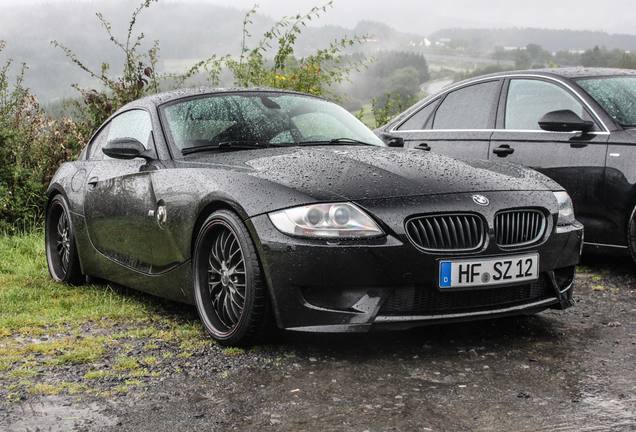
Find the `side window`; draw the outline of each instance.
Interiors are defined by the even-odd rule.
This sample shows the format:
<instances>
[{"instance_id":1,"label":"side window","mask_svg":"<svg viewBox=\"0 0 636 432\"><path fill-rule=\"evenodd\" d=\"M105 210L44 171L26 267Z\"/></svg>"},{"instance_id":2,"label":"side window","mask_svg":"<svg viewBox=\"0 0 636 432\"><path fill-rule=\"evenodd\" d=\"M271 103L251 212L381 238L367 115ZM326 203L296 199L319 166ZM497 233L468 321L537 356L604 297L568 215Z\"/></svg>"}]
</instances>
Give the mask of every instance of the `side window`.
<instances>
[{"instance_id":1,"label":"side window","mask_svg":"<svg viewBox=\"0 0 636 432\"><path fill-rule=\"evenodd\" d=\"M88 159L93 161L98 160L103 160L104 158L108 158L101 150L104 145L107 141L110 125L108 123L93 139L90 144L89 149L88 155Z\"/></svg>"},{"instance_id":2,"label":"side window","mask_svg":"<svg viewBox=\"0 0 636 432\"><path fill-rule=\"evenodd\" d=\"M439 103L440 99L437 99L427 105L421 109L402 124L396 129L405 131L412 130L421 130L425 128L427 121Z\"/></svg>"},{"instance_id":3,"label":"side window","mask_svg":"<svg viewBox=\"0 0 636 432\"><path fill-rule=\"evenodd\" d=\"M497 105L500 92L500 80L495 81L491 81L465 87L450 93L446 97L438 108L433 121L432 129L451 129L455 130L472 129L476 130L483 129L494 129Z\"/></svg>"},{"instance_id":4,"label":"side window","mask_svg":"<svg viewBox=\"0 0 636 432\"><path fill-rule=\"evenodd\" d=\"M510 81L506 104L504 129L525 130L540 130L538 122L543 115L549 112L559 110L570 110L586 120L588 116L580 102L564 89L554 84L545 81L525 79L514 79Z\"/></svg>"},{"instance_id":5,"label":"side window","mask_svg":"<svg viewBox=\"0 0 636 432\"><path fill-rule=\"evenodd\" d=\"M104 160L113 159L102 152L102 148L108 141L118 138L134 138L141 142L147 150L152 144L152 138L151 131L152 131L150 114L145 111L139 110L133 110L121 114L114 118L95 136L90 145L88 157L89 160Z\"/></svg>"},{"instance_id":6,"label":"side window","mask_svg":"<svg viewBox=\"0 0 636 432\"><path fill-rule=\"evenodd\" d=\"M119 138L134 138L141 142L147 150L151 145L150 141L152 138L151 116L146 111L140 110L132 110L119 115L112 120L109 129L107 141Z\"/></svg>"}]
</instances>

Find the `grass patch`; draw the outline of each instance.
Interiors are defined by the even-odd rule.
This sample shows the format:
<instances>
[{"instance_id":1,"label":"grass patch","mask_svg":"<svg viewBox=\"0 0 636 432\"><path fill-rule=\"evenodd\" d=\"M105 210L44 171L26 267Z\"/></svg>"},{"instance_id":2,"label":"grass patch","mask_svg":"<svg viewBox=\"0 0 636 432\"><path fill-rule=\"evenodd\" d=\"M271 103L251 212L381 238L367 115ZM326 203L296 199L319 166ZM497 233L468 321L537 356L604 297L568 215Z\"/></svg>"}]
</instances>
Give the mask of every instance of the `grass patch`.
<instances>
[{"instance_id":1,"label":"grass patch","mask_svg":"<svg viewBox=\"0 0 636 432\"><path fill-rule=\"evenodd\" d=\"M146 364L147 365L153 365L158 363L158 361L155 357L151 356L147 356L142 359L142 363Z\"/></svg>"},{"instance_id":2,"label":"grass patch","mask_svg":"<svg viewBox=\"0 0 636 432\"><path fill-rule=\"evenodd\" d=\"M29 384L27 392L35 394L85 393L91 391L89 381L110 376L120 371L134 378L145 376L160 376L161 372L150 373L141 366L161 364L160 359L172 357L171 352L155 356L145 355L135 358L129 353L136 349L153 350L158 349L158 342L175 344L176 351L173 356L188 357L195 351L212 344L197 318L194 309L131 290L114 284L74 286L56 283L51 278L47 269L44 245L44 234L40 228L31 232L0 237L0 383L0 397L12 402L20 397L13 392L21 387L16 384L34 377L55 375L55 368L67 364L90 364L109 363L106 356L116 355L117 359L112 366L96 367L77 383L45 383ZM140 386L142 382L133 380L127 386Z\"/></svg>"},{"instance_id":3,"label":"grass patch","mask_svg":"<svg viewBox=\"0 0 636 432\"><path fill-rule=\"evenodd\" d=\"M84 379L100 379L109 376L113 375L112 374L111 372L102 370L97 370L99 371L94 371L88 372L85 374Z\"/></svg>"},{"instance_id":4,"label":"grass patch","mask_svg":"<svg viewBox=\"0 0 636 432\"><path fill-rule=\"evenodd\" d=\"M0 236L0 334L7 335L16 330L90 319L108 318L112 320L131 319L143 319L158 312L157 307L145 301L144 296L122 295L112 287L91 285L81 286L71 286L54 282L48 274L44 245L44 235L40 230L30 233L12 236Z\"/></svg>"},{"instance_id":5,"label":"grass patch","mask_svg":"<svg viewBox=\"0 0 636 432\"><path fill-rule=\"evenodd\" d=\"M122 371L125 370L131 370L138 369L139 367L139 363L136 359L124 356L120 356L117 362L113 367L114 370Z\"/></svg>"},{"instance_id":6,"label":"grass patch","mask_svg":"<svg viewBox=\"0 0 636 432\"><path fill-rule=\"evenodd\" d=\"M222 350L225 355L233 355L244 354L245 352L245 350L240 348L232 347Z\"/></svg>"},{"instance_id":7,"label":"grass patch","mask_svg":"<svg viewBox=\"0 0 636 432\"><path fill-rule=\"evenodd\" d=\"M5 376L5 377L10 378L26 378L33 377L38 375L38 372L30 368L25 368L21 367L19 368L15 368L8 372Z\"/></svg>"}]
</instances>

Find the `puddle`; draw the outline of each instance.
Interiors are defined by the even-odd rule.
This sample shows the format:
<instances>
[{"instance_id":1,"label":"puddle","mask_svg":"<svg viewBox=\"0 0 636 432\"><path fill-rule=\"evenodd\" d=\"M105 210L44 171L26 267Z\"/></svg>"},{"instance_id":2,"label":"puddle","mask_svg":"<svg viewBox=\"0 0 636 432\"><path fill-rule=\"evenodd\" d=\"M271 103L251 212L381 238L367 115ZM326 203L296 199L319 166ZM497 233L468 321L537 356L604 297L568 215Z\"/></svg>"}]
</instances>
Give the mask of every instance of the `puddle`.
<instances>
[{"instance_id":1,"label":"puddle","mask_svg":"<svg viewBox=\"0 0 636 432\"><path fill-rule=\"evenodd\" d=\"M111 417L104 415L103 411L95 404L81 404L66 406L64 400L49 398L45 400L32 403L22 403L18 409L22 412L22 420L14 421L8 425L7 432L41 431L52 432L65 432L90 430L97 427L112 426L116 425L118 421L116 417Z\"/></svg>"}]
</instances>

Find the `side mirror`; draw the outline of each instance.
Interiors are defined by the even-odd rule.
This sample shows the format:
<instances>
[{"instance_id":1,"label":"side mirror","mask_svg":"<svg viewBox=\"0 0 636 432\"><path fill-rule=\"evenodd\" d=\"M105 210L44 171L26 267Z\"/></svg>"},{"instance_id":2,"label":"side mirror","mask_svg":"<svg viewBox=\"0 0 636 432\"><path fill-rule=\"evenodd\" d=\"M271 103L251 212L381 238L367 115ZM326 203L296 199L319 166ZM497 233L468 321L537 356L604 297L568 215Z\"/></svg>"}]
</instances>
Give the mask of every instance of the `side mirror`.
<instances>
[{"instance_id":1,"label":"side mirror","mask_svg":"<svg viewBox=\"0 0 636 432\"><path fill-rule=\"evenodd\" d=\"M379 136L382 141L390 147L400 147L400 148L404 147L404 139L401 137L392 136L391 134L385 133L381 133Z\"/></svg>"},{"instance_id":2,"label":"side mirror","mask_svg":"<svg viewBox=\"0 0 636 432\"><path fill-rule=\"evenodd\" d=\"M152 159L149 151L145 149L142 143L133 138L127 137L123 138L118 138L108 141L102 149L102 152L111 158L128 160L140 157L148 160Z\"/></svg>"},{"instance_id":3,"label":"side mirror","mask_svg":"<svg viewBox=\"0 0 636 432\"><path fill-rule=\"evenodd\" d=\"M541 129L553 132L565 132L580 131L585 133L591 131L594 127L594 122L582 120L577 114L570 110L559 110L546 113L539 121L538 123Z\"/></svg>"}]
</instances>

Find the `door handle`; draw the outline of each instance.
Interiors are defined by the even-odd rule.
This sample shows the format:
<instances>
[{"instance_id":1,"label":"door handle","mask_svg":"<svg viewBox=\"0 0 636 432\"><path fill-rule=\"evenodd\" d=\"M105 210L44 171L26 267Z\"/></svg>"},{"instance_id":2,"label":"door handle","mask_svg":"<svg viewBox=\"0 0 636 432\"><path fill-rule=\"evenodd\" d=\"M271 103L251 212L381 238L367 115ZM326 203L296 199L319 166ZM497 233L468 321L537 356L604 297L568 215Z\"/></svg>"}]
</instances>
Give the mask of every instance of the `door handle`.
<instances>
[{"instance_id":1,"label":"door handle","mask_svg":"<svg viewBox=\"0 0 636 432\"><path fill-rule=\"evenodd\" d=\"M426 151L430 151L431 149L431 147L426 143L421 143L417 146L413 148Z\"/></svg>"},{"instance_id":2,"label":"door handle","mask_svg":"<svg viewBox=\"0 0 636 432\"><path fill-rule=\"evenodd\" d=\"M493 153L500 157L506 157L506 156L514 153L514 149L510 148L510 146L508 145L501 145L501 146L494 149L493 148Z\"/></svg>"},{"instance_id":3,"label":"door handle","mask_svg":"<svg viewBox=\"0 0 636 432\"><path fill-rule=\"evenodd\" d=\"M89 187L89 189L94 189L96 186L98 182L98 178L97 177L93 177L89 179L87 183Z\"/></svg>"}]
</instances>

